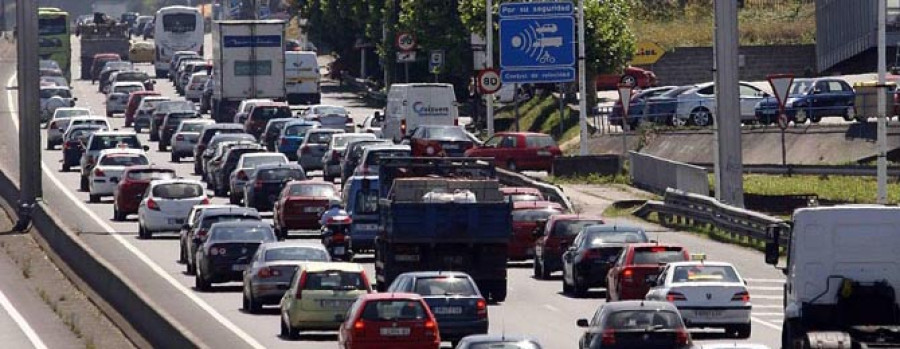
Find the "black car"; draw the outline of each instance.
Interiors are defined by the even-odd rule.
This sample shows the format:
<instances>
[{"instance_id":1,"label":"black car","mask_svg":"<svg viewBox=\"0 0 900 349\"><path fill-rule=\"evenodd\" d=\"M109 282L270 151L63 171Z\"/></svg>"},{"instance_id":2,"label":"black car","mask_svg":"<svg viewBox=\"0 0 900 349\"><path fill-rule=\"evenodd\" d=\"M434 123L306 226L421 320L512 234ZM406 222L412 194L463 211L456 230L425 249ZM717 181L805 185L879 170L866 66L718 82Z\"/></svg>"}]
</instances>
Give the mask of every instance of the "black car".
<instances>
[{"instance_id":1,"label":"black car","mask_svg":"<svg viewBox=\"0 0 900 349\"><path fill-rule=\"evenodd\" d=\"M90 137L95 132L108 130L105 126L99 125L90 125L77 128L68 133L67 137L63 142L62 153L63 151L62 172L68 172L72 166L80 166L80 161L85 149L86 144Z\"/></svg>"},{"instance_id":2,"label":"black car","mask_svg":"<svg viewBox=\"0 0 900 349\"><path fill-rule=\"evenodd\" d=\"M268 150L274 152L278 151L275 144L280 135L281 131L286 123L296 119L290 118L275 118L268 121L263 132L261 136L260 141L266 148Z\"/></svg>"},{"instance_id":3,"label":"black car","mask_svg":"<svg viewBox=\"0 0 900 349\"><path fill-rule=\"evenodd\" d=\"M171 144L171 138L182 121L190 119L200 119L201 115L193 111L173 111L165 115L162 123L159 128L159 132L158 151L165 151L167 147Z\"/></svg>"},{"instance_id":4,"label":"black car","mask_svg":"<svg viewBox=\"0 0 900 349\"><path fill-rule=\"evenodd\" d=\"M190 275L195 274L197 263L196 256L199 249L206 241L210 230L213 224L221 222L238 221L244 221L261 222L261 218L258 211L250 208L232 206L227 207L209 208L203 210L192 225L185 224L183 228L186 232L183 240L187 243L185 249L188 256L186 263L186 272Z\"/></svg>"},{"instance_id":5,"label":"black car","mask_svg":"<svg viewBox=\"0 0 900 349\"><path fill-rule=\"evenodd\" d=\"M150 118L150 125L148 131L150 141L159 141L160 127L167 114L178 111L195 112L196 110L194 103L186 100L171 100L169 101L164 101L159 103Z\"/></svg>"},{"instance_id":6,"label":"black car","mask_svg":"<svg viewBox=\"0 0 900 349\"><path fill-rule=\"evenodd\" d=\"M629 125L632 130L637 129L641 123L645 121L644 118L645 114L649 113L649 108L648 99L659 96L678 87L676 86L664 86L645 89L635 93L631 98L629 103L628 118ZM622 125L624 111L621 99L615 103L609 117L609 123L612 125Z\"/></svg>"},{"instance_id":7,"label":"black car","mask_svg":"<svg viewBox=\"0 0 900 349\"><path fill-rule=\"evenodd\" d=\"M563 284L563 292L580 296L585 294L590 287L606 287L607 274L615 262L618 256L626 245L632 243L643 243L649 241L643 230L639 228L619 225L594 225L583 228L573 241L571 246L562 254Z\"/></svg>"},{"instance_id":8,"label":"black car","mask_svg":"<svg viewBox=\"0 0 900 349\"><path fill-rule=\"evenodd\" d=\"M399 275L388 288L386 292L396 292L415 293L421 295L432 311L439 325L440 336L442 341L450 341L455 348L457 342L466 336L487 333L489 324L486 300L482 295L473 279L466 273L458 272L424 271L426 272L410 272Z\"/></svg>"},{"instance_id":9,"label":"black car","mask_svg":"<svg viewBox=\"0 0 900 349\"><path fill-rule=\"evenodd\" d=\"M239 142L251 144L256 142L254 136L242 132L240 133L233 133L221 134L213 136L206 148L201 155L201 172L199 173L204 180L208 180L210 173L210 164L213 158L224 154L224 152L221 154L217 153L219 146L224 143L231 142Z\"/></svg>"},{"instance_id":10,"label":"black car","mask_svg":"<svg viewBox=\"0 0 900 349\"><path fill-rule=\"evenodd\" d=\"M385 145L389 144L393 144L394 141L382 139L363 139L361 140L356 140L349 142L341 160L341 170L342 174L341 183L346 183L351 176L358 165L361 157L366 146L371 145L381 144Z\"/></svg>"},{"instance_id":11,"label":"black car","mask_svg":"<svg viewBox=\"0 0 900 349\"><path fill-rule=\"evenodd\" d=\"M215 81L211 76L204 85L203 92L200 101L199 106L200 112L204 114L209 112L211 108L211 100L213 92Z\"/></svg>"},{"instance_id":12,"label":"black car","mask_svg":"<svg viewBox=\"0 0 900 349\"><path fill-rule=\"evenodd\" d=\"M678 104L677 96L696 86L693 85L677 87L657 96L647 99L646 104L646 111L644 114L644 121L659 124L670 124L676 112Z\"/></svg>"},{"instance_id":13,"label":"black car","mask_svg":"<svg viewBox=\"0 0 900 349\"><path fill-rule=\"evenodd\" d=\"M197 269L195 279L195 288L200 291L208 291L213 283L221 283L235 281L242 281L244 271L250 263L260 244L277 241L274 232L269 224L258 221L248 222L219 222L211 225L209 236L206 240L197 250L196 255Z\"/></svg>"},{"instance_id":14,"label":"black car","mask_svg":"<svg viewBox=\"0 0 900 349\"><path fill-rule=\"evenodd\" d=\"M239 134L243 133L243 129L242 125L233 124L229 124L214 124L206 125L201 131L193 152L194 164L194 174L202 174L202 156L207 147L214 136L220 134Z\"/></svg>"},{"instance_id":15,"label":"black car","mask_svg":"<svg viewBox=\"0 0 900 349\"><path fill-rule=\"evenodd\" d=\"M224 154L218 163L213 164L212 172L208 177L211 181L216 196L224 196L228 193L230 185L229 181L229 177L236 167L242 155L253 153L261 153L266 152L263 146L256 144L250 145L242 145L234 147Z\"/></svg>"},{"instance_id":16,"label":"black car","mask_svg":"<svg viewBox=\"0 0 900 349\"><path fill-rule=\"evenodd\" d=\"M586 329L579 342L579 349L617 349L621 348L662 349L687 349L693 346L691 335L686 329L680 314L675 306L668 302L633 300L608 303L601 305L589 322L586 318L577 320L577 325Z\"/></svg>"},{"instance_id":17,"label":"black car","mask_svg":"<svg viewBox=\"0 0 900 349\"><path fill-rule=\"evenodd\" d=\"M244 188L244 206L255 208L259 211L271 211L281 192L287 182L291 180L303 180L307 178L301 166L297 164L267 164L256 167L250 175Z\"/></svg>"}]
</instances>

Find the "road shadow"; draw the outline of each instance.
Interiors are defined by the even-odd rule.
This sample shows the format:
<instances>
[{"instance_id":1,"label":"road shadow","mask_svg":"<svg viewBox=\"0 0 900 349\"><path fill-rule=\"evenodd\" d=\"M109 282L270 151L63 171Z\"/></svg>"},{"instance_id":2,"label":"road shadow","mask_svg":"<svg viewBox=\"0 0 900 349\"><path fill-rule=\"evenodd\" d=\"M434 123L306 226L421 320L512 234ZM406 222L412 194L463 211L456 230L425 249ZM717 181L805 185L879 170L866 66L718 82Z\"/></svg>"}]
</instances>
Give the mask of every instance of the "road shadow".
<instances>
[{"instance_id":1,"label":"road shadow","mask_svg":"<svg viewBox=\"0 0 900 349\"><path fill-rule=\"evenodd\" d=\"M562 275L560 274L558 275L552 275L545 279L539 279L535 278L532 274L532 279L538 281L557 281L557 282L562 280Z\"/></svg>"},{"instance_id":2,"label":"road shadow","mask_svg":"<svg viewBox=\"0 0 900 349\"><path fill-rule=\"evenodd\" d=\"M280 308L276 306L274 307L264 307L260 309L261 310L255 313L251 313L247 311L242 308L238 308L238 309L241 313L256 316L263 316L280 315Z\"/></svg>"},{"instance_id":3,"label":"road shadow","mask_svg":"<svg viewBox=\"0 0 900 349\"><path fill-rule=\"evenodd\" d=\"M306 334L301 332L301 333L297 339L291 339L279 336L283 340L294 342L306 341L319 342L334 342L338 340L338 336L337 333L314 333Z\"/></svg>"},{"instance_id":4,"label":"road shadow","mask_svg":"<svg viewBox=\"0 0 900 349\"><path fill-rule=\"evenodd\" d=\"M220 286L212 285L208 291L200 291L195 288L194 289L199 292L204 293L242 293L242 286Z\"/></svg>"},{"instance_id":5,"label":"road shadow","mask_svg":"<svg viewBox=\"0 0 900 349\"><path fill-rule=\"evenodd\" d=\"M557 294L565 297L571 299L605 299L606 293L606 289L592 289L594 290L589 290L582 295L577 296L573 293L566 293L560 290Z\"/></svg>"}]
</instances>

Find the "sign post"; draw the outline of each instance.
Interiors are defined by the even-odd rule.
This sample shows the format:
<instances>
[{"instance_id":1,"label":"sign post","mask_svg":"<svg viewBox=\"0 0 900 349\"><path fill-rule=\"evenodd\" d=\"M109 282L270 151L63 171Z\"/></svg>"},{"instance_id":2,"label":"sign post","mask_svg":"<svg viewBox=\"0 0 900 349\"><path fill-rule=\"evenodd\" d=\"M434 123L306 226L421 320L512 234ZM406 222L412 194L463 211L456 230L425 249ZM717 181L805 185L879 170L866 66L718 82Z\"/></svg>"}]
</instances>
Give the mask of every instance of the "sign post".
<instances>
[{"instance_id":1,"label":"sign post","mask_svg":"<svg viewBox=\"0 0 900 349\"><path fill-rule=\"evenodd\" d=\"M629 113L630 101L634 87L630 84L618 84L618 90L619 98L622 105L622 109L623 113L621 121L622 127L622 155L624 160L628 153L627 140L627 133L629 129L629 122L628 117Z\"/></svg>"},{"instance_id":2,"label":"sign post","mask_svg":"<svg viewBox=\"0 0 900 349\"><path fill-rule=\"evenodd\" d=\"M429 66L429 70L435 77L435 83L439 82L439 72L443 69L444 61L444 50L432 50L430 53Z\"/></svg>"},{"instance_id":3,"label":"sign post","mask_svg":"<svg viewBox=\"0 0 900 349\"><path fill-rule=\"evenodd\" d=\"M776 100L778 104L778 125L781 130L781 141L782 165L786 167L786 156L785 131L788 126L789 119L788 121L785 111L785 105L788 98L790 89L794 79L794 75L790 74L777 74L767 76L767 79L775 95ZM790 176L790 171L788 171L788 176Z\"/></svg>"},{"instance_id":4,"label":"sign post","mask_svg":"<svg viewBox=\"0 0 900 349\"><path fill-rule=\"evenodd\" d=\"M404 63L405 77L405 82L409 83L409 63L416 60L415 50L416 44L416 40L412 33L399 33L396 38L396 45L400 52L398 52L398 63Z\"/></svg>"}]
</instances>

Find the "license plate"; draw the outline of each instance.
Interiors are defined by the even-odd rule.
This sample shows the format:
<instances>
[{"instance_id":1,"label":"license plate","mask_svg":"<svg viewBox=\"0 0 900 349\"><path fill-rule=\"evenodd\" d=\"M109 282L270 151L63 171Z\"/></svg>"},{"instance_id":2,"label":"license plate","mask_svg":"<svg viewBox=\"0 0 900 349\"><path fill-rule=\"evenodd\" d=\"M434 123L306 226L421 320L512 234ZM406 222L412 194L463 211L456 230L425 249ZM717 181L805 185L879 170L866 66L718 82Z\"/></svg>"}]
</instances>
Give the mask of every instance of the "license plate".
<instances>
[{"instance_id":1,"label":"license plate","mask_svg":"<svg viewBox=\"0 0 900 349\"><path fill-rule=\"evenodd\" d=\"M313 213L320 212L321 208L317 207L305 207L304 210L304 212L309 213Z\"/></svg>"},{"instance_id":2,"label":"license plate","mask_svg":"<svg viewBox=\"0 0 900 349\"><path fill-rule=\"evenodd\" d=\"M169 224L176 224L180 225L185 223L185 220L183 219L168 219Z\"/></svg>"},{"instance_id":3,"label":"license plate","mask_svg":"<svg viewBox=\"0 0 900 349\"><path fill-rule=\"evenodd\" d=\"M462 314L462 307L449 307L443 306L445 307L434 307L433 310L436 315L458 315Z\"/></svg>"},{"instance_id":4,"label":"license plate","mask_svg":"<svg viewBox=\"0 0 900 349\"><path fill-rule=\"evenodd\" d=\"M247 265L245 264L236 264L232 266L232 270L235 271L243 271L246 269Z\"/></svg>"},{"instance_id":5,"label":"license plate","mask_svg":"<svg viewBox=\"0 0 900 349\"><path fill-rule=\"evenodd\" d=\"M357 227L358 230L370 231L374 230L378 230L378 224L361 224L357 225Z\"/></svg>"},{"instance_id":6,"label":"license plate","mask_svg":"<svg viewBox=\"0 0 900 349\"><path fill-rule=\"evenodd\" d=\"M345 251L345 248L342 246L338 246L334 247L334 254L337 255L344 255Z\"/></svg>"},{"instance_id":7,"label":"license plate","mask_svg":"<svg viewBox=\"0 0 900 349\"><path fill-rule=\"evenodd\" d=\"M696 316L701 317L713 318L720 317L723 315L723 311L719 310L695 310L694 312Z\"/></svg>"},{"instance_id":8,"label":"license plate","mask_svg":"<svg viewBox=\"0 0 900 349\"><path fill-rule=\"evenodd\" d=\"M410 328L406 327L385 327L380 329L380 334L383 336L410 336Z\"/></svg>"},{"instance_id":9,"label":"license plate","mask_svg":"<svg viewBox=\"0 0 900 349\"><path fill-rule=\"evenodd\" d=\"M345 307L348 303L347 301L339 300L323 300L319 302L322 307L331 308L340 308Z\"/></svg>"}]
</instances>

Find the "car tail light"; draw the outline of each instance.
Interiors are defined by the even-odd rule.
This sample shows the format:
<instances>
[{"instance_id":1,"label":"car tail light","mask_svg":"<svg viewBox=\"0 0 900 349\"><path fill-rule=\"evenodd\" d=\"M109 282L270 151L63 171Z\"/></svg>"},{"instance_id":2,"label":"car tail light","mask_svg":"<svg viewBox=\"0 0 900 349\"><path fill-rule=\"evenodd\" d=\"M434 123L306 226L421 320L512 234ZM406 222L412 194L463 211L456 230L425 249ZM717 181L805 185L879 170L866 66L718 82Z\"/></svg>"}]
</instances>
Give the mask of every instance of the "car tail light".
<instances>
[{"instance_id":1,"label":"car tail light","mask_svg":"<svg viewBox=\"0 0 900 349\"><path fill-rule=\"evenodd\" d=\"M101 169L97 168L94 171L94 175L97 177L105 177L105 174Z\"/></svg>"},{"instance_id":2,"label":"car tail light","mask_svg":"<svg viewBox=\"0 0 900 349\"><path fill-rule=\"evenodd\" d=\"M428 320L426 320L424 324L425 329L430 329L432 330L436 328L436 322L430 319Z\"/></svg>"},{"instance_id":3,"label":"car tail light","mask_svg":"<svg viewBox=\"0 0 900 349\"><path fill-rule=\"evenodd\" d=\"M459 122L458 118L454 118L454 126L459 126Z\"/></svg>"},{"instance_id":4,"label":"car tail light","mask_svg":"<svg viewBox=\"0 0 900 349\"><path fill-rule=\"evenodd\" d=\"M196 234L198 237L203 238L207 235L208 232L207 229L205 229L201 228L200 230L199 228Z\"/></svg>"},{"instance_id":5,"label":"car tail light","mask_svg":"<svg viewBox=\"0 0 900 349\"><path fill-rule=\"evenodd\" d=\"M246 174L243 170L242 170L238 172L236 176L238 180L247 180L248 178Z\"/></svg>"},{"instance_id":6,"label":"car tail light","mask_svg":"<svg viewBox=\"0 0 900 349\"><path fill-rule=\"evenodd\" d=\"M300 150L301 154L307 152L309 150L309 146L307 145L305 145L300 148Z\"/></svg>"},{"instance_id":7,"label":"car tail light","mask_svg":"<svg viewBox=\"0 0 900 349\"><path fill-rule=\"evenodd\" d=\"M612 329L605 329L602 333L601 341L602 345L609 346L615 345L616 342L615 337L615 331Z\"/></svg>"},{"instance_id":8,"label":"car tail light","mask_svg":"<svg viewBox=\"0 0 900 349\"><path fill-rule=\"evenodd\" d=\"M257 275L262 278L267 278L281 276L281 272L279 270L271 268L265 267L261 269L260 269Z\"/></svg>"},{"instance_id":9,"label":"car tail light","mask_svg":"<svg viewBox=\"0 0 900 349\"><path fill-rule=\"evenodd\" d=\"M686 297L682 294L678 292L675 292L669 291L666 296L666 300L670 302L681 301L686 301Z\"/></svg>"},{"instance_id":10,"label":"car tail light","mask_svg":"<svg viewBox=\"0 0 900 349\"><path fill-rule=\"evenodd\" d=\"M403 120L401 120L400 129L401 132L401 136L405 135L407 130L407 124L405 119Z\"/></svg>"},{"instance_id":11,"label":"car tail light","mask_svg":"<svg viewBox=\"0 0 900 349\"><path fill-rule=\"evenodd\" d=\"M676 332L676 344L679 345L688 345L688 344L690 340L690 336L688 332L686 330L682 329L678 329Z\"/></svg>"},{"instance_id":12,"label":"car tail light","mask_svg":"<svg viewBox=\"0 0 900 349\"><path fill-rule=\"evenodd\" d=\"M305 284L307 279L307 272L303 271L300 276L296 293L296 299L301 299L303 290L305 288Z\"/></svg>"},{"instance_id":13,"label":"car tail light","mask_svg":"<svg viewBox=\"0 0 900 349\"><path fill-rule=\"evenodd\" d=\"M200 204L202 205L206 205L210 204L210 200L208 198L204 198L201 202Z\"/></svg>"},{"instance_id":14,"label":"car tail light","mask_svg":"<svg viewBox=\"0 0 900 349\"><path fill-rule=\"evenodd\" d=\"M745 303L750 301L750 297L748 292L747 291L743 291L741 292L735 293L731 300L734 301L740 301Z\"/></svg>"},{"instance_id":15,"label":"car tail light","mask_svg":"<svg viewBox=\"0 0 900 349\"><path fill-rule=\"evenodd\" d=\"M654 247L650 249L650 252L654 253L665 252L666 250L666 248L664 247Z\"/></svg>"},{"instance_id":16,"label":"car tail light","mask_svg":"<svg viewBox=\"0 0 900 349\"><path fill-rule=\"evenodd\" d=\"M176 141L184 141L185 139L185 137L184 136L179 134L179 135L176 136Z\"/></svg>"},{"instance_id":17,"label":"car tail light","mask_svg":"<svg viewBox=\"0 0 900 349\"><path fill-rule=\"evenodd\" d=\"M64 143L63 148L64 150L68 150L68 149L76 147L77 143L72 141L69 141Z\"/></svg>"},{"instance_id":18,"label":"car tail light","mask_svg":"<svg viewBox=\"0 0 900 349\"><path fill-rule=\"evenodd\" d=\"M478 318L486 318L487 316L487 311L486 302L484 299L480 299L476 302L477 314Z\"/></svg>"},{"instance_id":19,"label":"car tail light","mask_svg":"<svg viewBox=\"0 0 900 349\"><path fill-rule=\"evenodd\" d=\"M635 280L633 280L633 275L634 273L632 269L627 268L622 271L622 273L623 281L627 283L631 283Z\"/></svg>"},{"instance_id":20,"label":"car tail light","mask_svg":"<svg viewBox=\"0 0 900 349\"><path fill-rule=\"evenodd\" d=\"M594 257L596 253L594 251L587 249L589 250L585 250L582 255L582 259L589 259ZM627 270L630 272L630 269Z\"/></svg>"},{"instance_id":21,"label":"car tail light","mask_svg":"<svg viewBox=\"0 0 900 349\"><path fill-rule=\"evenodd\" d=\"M363 320L359 319L354 322L353 327L354 332L356 336L363 336L365 333L365 324Z\"/></svg>"},{"instance_id":22,"label":"car tail light","mask_svg":"<svg viewBox=\"0 0 900 349\"><path fill-rule=\"evenodd\" d=\"M158 204L151 198L147 200L147 207L152 210L159 211L160 209Z\"/></svg>"},{"instance_id":23,"label":"car tail light","mask_svg":"<svg viewBox=\"0 0 900 349\"><path fill-rule=\"evenodd\" d=\"M342 243L345 241L345 237L344 234L339 233L335 233L332 237L332 241L336 243Z\"/></svg>"}]
</instances>

